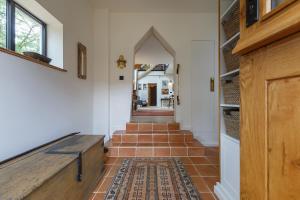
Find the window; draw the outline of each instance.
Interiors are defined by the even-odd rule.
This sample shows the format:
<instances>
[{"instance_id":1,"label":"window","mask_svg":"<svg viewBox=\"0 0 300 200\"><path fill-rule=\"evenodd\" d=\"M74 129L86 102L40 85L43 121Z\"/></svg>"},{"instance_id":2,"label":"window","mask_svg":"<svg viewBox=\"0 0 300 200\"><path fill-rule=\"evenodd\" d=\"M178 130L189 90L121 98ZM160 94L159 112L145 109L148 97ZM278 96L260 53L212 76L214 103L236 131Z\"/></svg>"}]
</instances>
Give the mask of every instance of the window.
<instances>
[{"instance_id":1,"label":"window","mask_svg":"<svg viewBox=\"0 0 300 200\"><path fill-rule=\"evenodd\" d=\"M6 0L0 0L0 47L4 47L5 49L6 45L6 34L7 30L6 29L6 8L7 10L6 5Z\"/></svg>"},{"instance_id":2,"label":"window","mask_svg":"<svg viewBox=\"0 0 300 200\"><path fill-rule=\"evenodd\" d=\"M0 26L1 30L0 45L2 47L7 47L7 48L20 53L27 51L35 52L46 56L46 24L28 11L12 0L0 0L1 25Z\"/></svg>"},{"instance_id":3,"label":"window","mask_svg":"<svg viewBox=\"0 0 300 200\"><path fill-rule=\"evenodd\" d=\"M36 19L29 13L26 12L28 11L21 9L23 8L16 7L15 10L15 48L16 52L23 53L21 52L27 51L31 51L36 52L41 54L45 54L43 46L44 46L43 42L44 42L43 24L40 20Z\"/></svg>"},{"instance_id":4,"label":"window","mask_svg":"<svg viewBox=\"0 0 300 200\"><path fill-rule=\"evenodd\" d=\"M272 9L274 9L280 4L284 2L284 0L272 0L271 2L272 6L271 4Z\"/></svg>"}]
</instances>

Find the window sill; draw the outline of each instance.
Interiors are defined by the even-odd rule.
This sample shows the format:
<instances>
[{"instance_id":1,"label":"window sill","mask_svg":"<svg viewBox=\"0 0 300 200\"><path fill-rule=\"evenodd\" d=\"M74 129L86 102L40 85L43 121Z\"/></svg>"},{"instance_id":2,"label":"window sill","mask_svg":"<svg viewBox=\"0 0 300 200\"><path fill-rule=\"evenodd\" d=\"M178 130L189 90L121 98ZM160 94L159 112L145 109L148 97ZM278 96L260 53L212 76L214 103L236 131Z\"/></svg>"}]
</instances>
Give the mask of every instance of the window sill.
<instances>
[{"instance_id":1,"label":"window sill","mask_svg":"<svg viewBox=\"0 0 300 200\"><path fill-rule=\"evenodd\" d=\"M67 72L67 70L61 68L44 62L38 60L24 55L13 51L8 49L2 48L0 46L0 52L2 52L13 56L18 57L25 60L38 64L39 64L48 68L54 69L62 72Z\"/></svg>"}]
</instances>

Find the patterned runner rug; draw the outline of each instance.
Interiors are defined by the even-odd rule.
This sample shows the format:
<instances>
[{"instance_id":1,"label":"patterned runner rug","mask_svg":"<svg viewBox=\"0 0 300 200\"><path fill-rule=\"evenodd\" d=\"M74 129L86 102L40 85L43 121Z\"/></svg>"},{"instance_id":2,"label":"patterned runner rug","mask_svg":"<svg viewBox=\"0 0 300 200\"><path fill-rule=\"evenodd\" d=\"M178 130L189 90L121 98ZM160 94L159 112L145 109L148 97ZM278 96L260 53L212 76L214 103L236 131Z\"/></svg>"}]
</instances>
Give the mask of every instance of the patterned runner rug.
<instances>
[{"instance_id":1,"label":"patterned runner rug","mask_svg":"<svg viewBox=\"0 0 300 200\"><path fill-rule=\"evenodd\" d=\"M192 183L190 177L188 176L180 159L170 158L133 158L133 159L125 159L122 165L114 179L105 197L106 200L201 200L201 197Z\"/></svg>"}]
</instances>

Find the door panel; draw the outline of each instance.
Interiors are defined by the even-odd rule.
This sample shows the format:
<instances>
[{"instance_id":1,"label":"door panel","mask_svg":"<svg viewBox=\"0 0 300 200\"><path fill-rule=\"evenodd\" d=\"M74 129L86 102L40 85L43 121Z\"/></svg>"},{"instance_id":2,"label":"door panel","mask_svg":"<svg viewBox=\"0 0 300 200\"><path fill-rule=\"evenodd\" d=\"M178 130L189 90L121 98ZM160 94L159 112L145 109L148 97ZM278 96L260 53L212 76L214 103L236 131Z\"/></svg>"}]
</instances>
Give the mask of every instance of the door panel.
<instances>
[{"instance_id":1,"label":"door panel","mask_svg":"<svg viewBox=\"0 0 300 200\"><path fill-rule=\"evenodd\" d=\"M274 43L242 57L241 62L240 81L241 79L241 200L296 200L300 199L300 108L300 32L283 40Z\"/></svg>"},{"instance_id":2,"label":"door panel","mask_svg":"<svg viewBox=\"0 0 300 200\"><path fill-rule=\"evenodd\" d=\"M148 98L149 106L157 106L157 84L150 83L149 85L148 83Z\"/></svg>"},{"instance_id":3,"label":"door panel","mask_svg":"<svg viewBox=\"0 0 300 200\"><path fill-rule=\"evenodd\" d=\"M218 144L218 138L217 134L218 130L216 125L217 113L217 100L216 95L218 92L215 85L215 92L211 92L211 78L215 78L215 45L214 41L192 41L192 47L191 70L191 106L192 128L194 135L204 143L209 144Z\"/></svg>"},{"instance_id":4,"label":"door panel","mask_svg":"<svg viewBox=\"0 0 300 200\"><path fill-rule=\"evenodd\" d=\"M268 183L269 199L300 199L299 193L300 187L300 120L300 77L296 77L292 78L288 78L271 81L268 84L268 141L268 164L269 178Z\"/></svg>"}]
</instances>

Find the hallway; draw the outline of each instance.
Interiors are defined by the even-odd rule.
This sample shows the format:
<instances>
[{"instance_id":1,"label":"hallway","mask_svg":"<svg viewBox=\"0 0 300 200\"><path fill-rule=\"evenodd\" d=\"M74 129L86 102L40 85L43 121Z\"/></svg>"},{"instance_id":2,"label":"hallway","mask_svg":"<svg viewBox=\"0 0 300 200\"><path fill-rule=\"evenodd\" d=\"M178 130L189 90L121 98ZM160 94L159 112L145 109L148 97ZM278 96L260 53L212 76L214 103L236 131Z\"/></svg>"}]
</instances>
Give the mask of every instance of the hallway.
<instances>
[{"instance_id":1,"label":"hallway","mask_svg":"<svg viewBox=\"0 0 300 200\"><path fill-rule=\"evenodd\" d=\"M213 193L213 187L219 180L219 149L216 147L205 147L196 139L191 131L181 130L179 123L171 122L162 122L160 118L156 118L157 122L151 123L132 122L126 124L126 130L115 131L111 140L104 145L109 149L105 161L105 173L104 177L100 182L95 190L91 200L98 200L102 199L111 192L115 194L116 191L120 191L120 187L125 187L124 184L119 185L120 177L125 171L131 174L128 178L130 180L122 180L131 183L145 176L152 180L161 180L162 173L151 173L151 165L138 173L146 173L142 176L138 175L136 178L134 170L129 172L126 163L136 162L141 165L141 162L146 162L145 165L150 162L158 162L154 166L162 165L166 162L179 162L182 167L182 172L187 173L185 177L191 180L191 184L200 195L201 199L206 200L213 200L217 199ZM142 184L140 196L147 195L147 191L150 191L150 199L156 195L163 197L165 193L160 190L159 184L154 189L147 184ZM188 191L174 191L171 189L169 199L179 199L175 196L180 196L184 199ZM128 185L126 190L129 196L134 193L135 187ZM181 184L173 181L170 174L165 177L174 185ZM169 173L173 173L177 169L171 167ZM125 197L123 192L119 194L121 199ZM148 117L149 120L155 120L156 117ZM158 167L155 171L162 169ZM170 185L168 188L173 188Z\"/></svg>"},{"instance_id":2,"label":"hallway","mask_svg":"<svg viewBox=\"0 0 300 200\"><path fill-rule=\"evenodd\" d=\"M2 74L0 82L0 200L300 200L300 103L300 0L95 0L0 0L0 67Z\"/></svg>"},{"instance_id":3,"label":"hallway","mask_svg":"<svg viewBox=\"0 0 300 200\"><path fill-rule=\"evenodd\" d=\"M202 200L217 200L217 197L213 193L213 188L215 184L219 181L218 148L207 148L204 156L198 157L178 157L182 162L188 174L191 178L195 187L196 187L201 196ZM105 195L112 185L114 178L121 166L124 160L129 158L117 157L108 157L105 163L105 174L103 178L99 183L90 199L91 200L104 200Z\"/></svg>"}]
</instances>

